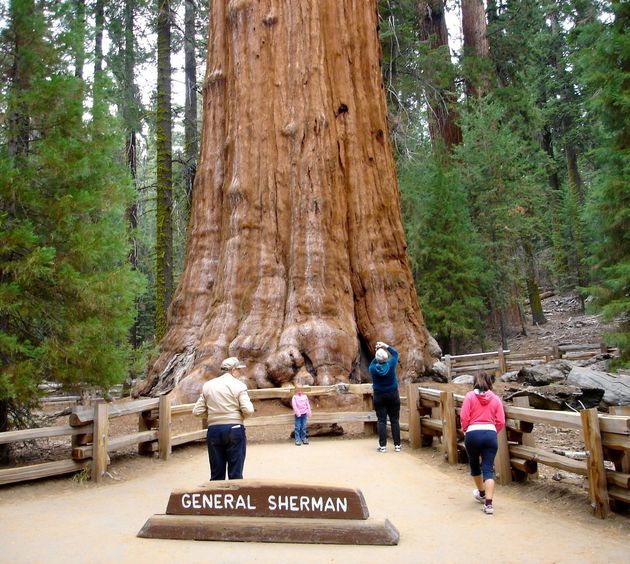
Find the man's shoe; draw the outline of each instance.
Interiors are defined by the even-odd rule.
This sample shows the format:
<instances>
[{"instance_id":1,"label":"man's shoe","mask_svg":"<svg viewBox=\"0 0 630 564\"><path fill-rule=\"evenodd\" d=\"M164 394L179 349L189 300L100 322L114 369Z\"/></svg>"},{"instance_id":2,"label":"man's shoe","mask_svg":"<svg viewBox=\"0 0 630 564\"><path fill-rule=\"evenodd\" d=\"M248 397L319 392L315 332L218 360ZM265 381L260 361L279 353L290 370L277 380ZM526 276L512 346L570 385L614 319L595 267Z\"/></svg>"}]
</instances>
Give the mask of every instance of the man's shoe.
<instances>
[{"instance_id":1,"label":"man's shoe","mask_svg":"<svg viewBox=\"0 0 630 564\"><path fill-rule=\"evenodd\" d=\"M480 503L485 503L485 496L481 496L481 495L478 489L474 489L473 492L473 497Z\"/></svg>"},{"instance_id":2,"label":"man's shoe","mask_svg":"<svg viewBox=\"0 0 630 564\"><path fill-rule=\"evenodd\" d=\"M395 452L401 452L401 445L395 445Z\"/></svg>"},{"instance_id":3,"label":"man's shoe","mask_svg":"<svg viewBox=\"0 0 630 564\"><path fill-rule=\"evenodd\" d=\"M486 514L491 515L494 513L492 505L486 505L484 504L483 508L482 506L482 511Z\"/></svg>"},{"instance_id":4,"label":"man's shoe","mask_svg":"<svg viewBox=\"0 0 630 564\"><path fill-rule=\"evenodd\" d=\"M309 443L308 439L303 439L302 442L302 444L306 445L310 444Z\"/></svg>"},{"instance_id":5,"label":"man's shoe","mask_svg":"<svg viewBox=\"0 0 630 564\"><path fill-rule=\"evenodd\" d=\"M297 446L301 446L301 442L300 441L296 441L295 444Z\"/></svg>"},{"instance_id":6,"label":"man's shoe","mask_svg":"<svg viewBox=\"0 0 630 564\"><path fill-rule=\"evenodd\" d=\"M387 447L385 446L379 446L377 449L377 451L383 453L387 451Z\"/></svg>"}]
</instances>

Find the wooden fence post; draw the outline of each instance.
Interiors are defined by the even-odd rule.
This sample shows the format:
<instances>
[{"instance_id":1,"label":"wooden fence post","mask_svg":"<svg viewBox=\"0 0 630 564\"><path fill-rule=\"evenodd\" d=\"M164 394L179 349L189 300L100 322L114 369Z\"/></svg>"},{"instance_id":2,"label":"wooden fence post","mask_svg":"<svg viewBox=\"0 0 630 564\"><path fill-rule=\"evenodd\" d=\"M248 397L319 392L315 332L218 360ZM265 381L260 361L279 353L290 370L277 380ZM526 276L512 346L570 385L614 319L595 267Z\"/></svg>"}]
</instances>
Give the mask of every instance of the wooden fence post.
<instances>
[{"instance_id":1,"label":"wooden fence post","mask_svg":"<svg viewBox=\"0 0 630 564\"><path fill-rule=\"evenodd\" d=\"M604 462L600 428L599 426L598 413L596 408L592 408L581 411L581 418L583 429L585 447L588 455L586 460L590 499L595 515L601 518L606 518L610 512L610 505L607 486L606 472Z\"/></svg>"},{"instance_id":2,"label":"wooden fence post","mask_svg":"<svg viewBox=\"0 0 630 564\"><path fill-rule=\"evenodd\" d=\"M500 372L499 377L507 372L507 365L506 358L502 347L498 352L498 367Z\"/></svg>"},{"instance_id":3,"label":"wooden fence post","mask_svg":"<svg viewBox=\"0 0 630 564\"><path fill-rule=\"evenodd\" d=\"M509 447L507 439L507 431L505 426L497 435L498 445L498 450L495 462L497 478L498 483L502 485L508 484L512 482L512 473L511 469Z\"/></svg>"},{"instance_id":4,"label":"wooden fence post","mask_svg":"<svg viewBox=\"0 0 630 564\"><path fill-rule=\"evenodd\" d=\"M364 393L363 398L363 409L368 412L374 411L373 406L372 396L373 392L369 393ZM374 435L378 433L377 426L377 422L365 422L363 426L363 433L370 435Z\"/></svg>"},{"instance_id":5,"label":"wooden fence post","mask_svg":"<svg viewBox=\"0 0 630 564\"><path fill-rule=\"evenodd\" d=\"M407 387L407 392L409 415L409 429L408 434L409 438L410 448L415 449L420 448L421 442L420 416L418 408L419 392L417 383L408 382Z\"/></svg>"},{"instance_id":6,"label":"wooden fence post","mask_svg":"<svg viewBox=\"0 0 630 564\"><path fill-rule=\"evenodd\" d=\"M616 470L621 472L630 474L630 451L625 449L619 461L615 462ZM630 406L626 405L627 406L610 406L609 411L610 415L623 415L630 416Z\"/></svg>"},{"instance_id":7,"label":"wooden fence post","mask_svg":"<svg viewBox=\"0 0 630 564\"><path fill-rule=\"evenodd\" d=\"M100 402L94 405L93 434L93 452L91 473L92 481L101 482L107 467L108 449L108 429L109 425L108 412L108 404L104 402Z\"/></svg>"},{"instance_id":8,"label":"wooden fence post","mask_svg":"<svg viewBox=\"0 0 630 564\"><path fill-rule=\"evenodd\" d=\"M455 405L453 392L442 391L440 394L440 405L442 424L442 432L443 444L447 460L449 464L457 464L457 440L456 417Z\"/></svg>"},{"instance_id":9,"label":"wooden fence post","mask_svg":"<svg viewBox=\"0 0 630 564\"><path fill-rule=\"evenodd\" d=\"M562 358L562 352L561 352L558 344L554 344L552 350L552 356L554 359L558 359Z\"/></svg>"},{"instance_id":10,"label":"wooden fence post","mask_svg":"<svg viewBox=\"0 0 630 564\"><path fill-rule=\"evenodd\" d=\"M161 460L168 460L172 452L171 437L171 399L169 394L166 394L159 397L158 412L159 421L158 426L158 442L159 456Z\"/></svg>"},{"instance_id":11,"label":"wooden fence post","mask_svg":"<svg viewBox=\"0 0 630 564\"><path fill-rule=\"evenodd\" d=\"M534 437L531 432L527 432L523 431L522 434L522 445L525 446L535 448L536 446L536 442ZM530 406L529 398L524 396L522 397L516 397L512 398L513 406L520 407L529 408ZM528 475L533 479L538 478L538 472ZM521 422L520 426L522 431L523 421ZM533 427L533 424L530 425Z\"/></svg>"},{"instance_id":12,"label":"wooden fence post","mask_svg":"<svg viewBox=\"0 0 630 564\"><path fill-rule=\"evenodd\" d=\"M446 366L447 372L447 381L451 382L452 378L452 362L451 355L445 355L444 357L444 361Z\"/></svg>"}]
</instances>

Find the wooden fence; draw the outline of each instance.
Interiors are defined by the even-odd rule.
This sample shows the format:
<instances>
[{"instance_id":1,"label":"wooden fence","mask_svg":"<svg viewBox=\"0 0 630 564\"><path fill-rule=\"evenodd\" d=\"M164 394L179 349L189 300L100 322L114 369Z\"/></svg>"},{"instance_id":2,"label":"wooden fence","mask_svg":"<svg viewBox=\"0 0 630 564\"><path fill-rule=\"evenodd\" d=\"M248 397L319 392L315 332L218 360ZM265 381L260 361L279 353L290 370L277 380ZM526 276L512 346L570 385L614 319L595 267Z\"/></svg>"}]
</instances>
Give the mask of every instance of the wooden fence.
<instances>
[{"instance_id":1,"label":"wooden fence","mask_svg":"<svg viewBox=\"0 0 630 564\"><path fill-rule=\"evenodd\" d=\"M630 417L625 408L618 408L619 415L603 415L592 409L578 413L547 411L506 405L507 428L499 436L500 449L496 460L497 478L500 483L522 480L536 472L538 462L588 477L590 497L597 515L604 517L609 513L611 502L630 503ZM174 434L172 422L175 417L192 417L192 404L172 406L169 395L117 404L98 403L91 407L75 406L67 425L0 433L0 443L11 443L51 437L71 436L71 450L69 459L0 470L0 485L74 472L87 469L93 481L101 481L107 470L110 453L136 445L141 454L157 453L161 459L168 459L174 446L205 439L207 422L202 421L198 430ZM408 384L401 397L404 408L401 429L408 432L410 447L431 446L435 437L439 438L447 461L452 464L464 461L463 433L457 421L463 396ZM361 410L335 412L315 411L308 423L363 423L364 432L376 434L376 417L371 403L372 388L370 384L338 385L314 387L307 390L307 395L325 396L347 394L361 396ZM544 423L564 428L581 429L588 458L584 461L576 461L536 447L531 434L535 423ZM110 419L138 414L138 431L124 436L109 436ZM291 429L294 415L290 412L285 414L251 417L246 420L246 427L283 425ZM292 397L293 387L249 391L252 401ZM613 462L614 470L606 469L605 461ZM527 398L515 398L515 402L527 402Z\"/></svg>"},{"instance_id":2,"label":"wooden fence","mask_svg":"<svg viewBox=\"0 0 630 564\"><path fill-rule=\"evenodd\" d=\"M611 408L612 415L599 414L595 408L578 413L532 409L527 407L527 398L515 398L515 402L525 405L504 405L508 425L499 435L499 450L495 463L498 482L502 484L525 480L527 476L535 474L539 463L588 477L590 499L596 514L601 517L607 516L613 503L630 504L630 411L628 407ZM440 438L446 461L452 464L465 461L464 435L459 420L459 415L464 397L450 392L412 386L409 392L409 440L412 448L431 445L435 436ZM566 429L579 429L582 433L586 454L586 460L574 460L537 447L532 435L533 427L536 423L550 425ZM606 469L606 460L615 470Z\"/></svg>"},{"instance_id":3,"label":"wooden fence","mask_svg":"<svg viewBox=\"0 0 630 564\"><path fill-rule=\"evenodd\" d=\"M110 453L136 445L140 454L150 454L157 452L161 459L168 459L174 446L205 439L207 422L196 418L200 429L177 434L172 431L173 418L192 417L192 403L172 406L169 395L156 398L137 400L118 404L99 402L90 407L75 406L66 425L0 433L0 444L12 443L64 436L71 436L70 456L66 460L47 462L12 468L0 469L0 485L65 474L88 469L93 480L101 481L107 469ZM363 423L365 431L376 432L376 414L372 411L371 394L371 384L340 384L329 386L310 387L306 395L328 396L340 394L358 395L362 398L360 411L346 411L334 412L316 411L310 419L309 423ZM109 436L110 419L138 414L138 432L121 436ZM246 420L247 428L272 425L293 426L293 413L266 416L254 416ZM292 398L293 388L274 388L248 391L252 400Z\"/></svg>"},{"instance_id":4,"label":"wooden fence","mask_svg":"<svg viewBox=\"0 0 630 564\"><path fill-rule=\"evenodd\" d=\"M555 344L549 348L539 353L519 353L501 349L493 351L460 355L445 355L442 359L447 369L447 376L449 381L458 374L485 371L494 373L498 376L510 371L518 371L523 367L546 363L554 359L564 358L568 360L576 360L587 359L602 353L615 353L617 349L608 346L604 343L587 343L585 344Z\"/></svg>"}]
</instances>

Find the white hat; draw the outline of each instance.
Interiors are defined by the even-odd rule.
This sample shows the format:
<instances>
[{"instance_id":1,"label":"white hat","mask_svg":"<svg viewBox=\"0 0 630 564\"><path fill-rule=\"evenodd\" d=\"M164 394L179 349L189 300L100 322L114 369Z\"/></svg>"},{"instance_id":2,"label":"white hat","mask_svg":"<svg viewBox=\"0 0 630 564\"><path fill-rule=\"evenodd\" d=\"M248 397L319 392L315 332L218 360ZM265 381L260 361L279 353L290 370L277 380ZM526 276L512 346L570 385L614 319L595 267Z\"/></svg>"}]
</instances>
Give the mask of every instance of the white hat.
<instances>
[{"instance_id":1,"label":"white hat","mask_svg":"<svg viewBox=\"0 0 630 564\"><path fill-rule=\"evenodd\" d=\"M377 362L382 363L386 362L389 358L389 354L385 349L381 348L380 348L376 351L375 356Z\"/></svg>"},{"instance_id":2,"label":"white hat","mask_svg":"<svg viewBox=\"0 0 630 564\"><path fill-rule=\"evenodd\" d=\"M247 366L241 362L237 357L229 357L222 361L221 366L221 370L227 371L231 370L235 368L244 368Z\"/></svg>"}]
</instances>

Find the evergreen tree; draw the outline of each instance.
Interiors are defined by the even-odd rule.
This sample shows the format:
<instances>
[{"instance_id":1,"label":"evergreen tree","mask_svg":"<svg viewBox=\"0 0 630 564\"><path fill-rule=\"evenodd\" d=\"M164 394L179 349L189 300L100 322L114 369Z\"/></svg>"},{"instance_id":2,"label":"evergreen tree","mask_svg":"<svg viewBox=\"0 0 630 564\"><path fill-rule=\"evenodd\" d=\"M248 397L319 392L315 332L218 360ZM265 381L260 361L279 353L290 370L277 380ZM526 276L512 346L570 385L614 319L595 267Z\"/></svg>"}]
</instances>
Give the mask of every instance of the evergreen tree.
<instances>
[{"instance_id":1,"label":"evergreen tree","mask_svg":"<svg viewBox=\"0 0 630 564\"><path fill-rule=\"evenodd\" d=\"M576 44L583 47L575 57L578 68L590 95L591 107L598 121L599 143L595 155L598 168L594 183L594 191L589 204L592 232L592 260L594 283L590 288L606 319L619 321L619 329L609 336L611 341L619 347L623 364L630 364L630 184L630 101L630 41L626 32L630 21L630 4L614 0L607 4L609 11L605 19L593 22L575 32Z\"/></svg>"},{"instance_id":2,"label":"evergreen tree","mask_svg":"<svg viewBox=\"0 0 630 564\"><path fill-rule=\"evenodd\" d=\"M481 336L483 331L481 320L487 311L482 298L486 280L484 262L480 257L478 239L469 217L466 196L454 170L448 170L446 163L431 155L426 159L406 163L399 172L399 176L409 256L422 309L429 330L445 351L456 354L457 341Z\"/></svg>"},{"instance_id":3,"label":"evergreen tree","mask_svg":"<svg viewBox=\"0 0 630 564\"><path fill-rule=\"evenodd\" d=\"M131 193L129 178L122 163L120 136L107 120L97 123L84 121L85 84L63 60L57 37L51 32L61 26L53 11L42 11L39 4L12 1L8 26L3 33L3 47L13 61L9 85L1 94L0 105L16 118L8 121L0 131L0 259L0 398L14 403L27 403L39 395L38 385L44 381L58 382L68 388L84 384L106 388L123 381L128 371L128 332L133 320L133 300L140 286L140 279L130 271L127 259L129 250L125 216ZM17 41L27 33L28 41Z\"/></svg>"},{"instance_id":4,"label":"evergreen tree","mask_svg":"<svg viewBox=\"0 0 630 564\"><path fill-rule=\"evenodd\" d=\"M542 197L542 186L544 182L545 160L540 149L521 137L522 126L517 117L510 118L504 107L490 95L476 103L470 103L466 111L462 113L463 143L455 148L456 161L469 201L472 221L479 233L492 282L491 289L487 297L492 310L498 315L503 348L507 348L507 337L504 316L514 300L513 291L514 286L520 287L526 274L522 269L523 260L519 258L518 251L522 248L521 241L528 240L536 241L544 231L537 210Z\"/></svg>"}]
</instances>

